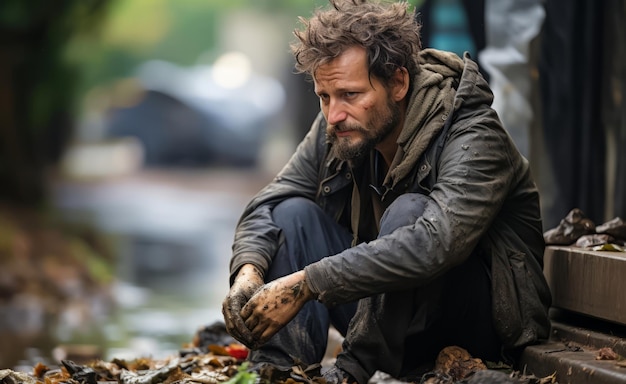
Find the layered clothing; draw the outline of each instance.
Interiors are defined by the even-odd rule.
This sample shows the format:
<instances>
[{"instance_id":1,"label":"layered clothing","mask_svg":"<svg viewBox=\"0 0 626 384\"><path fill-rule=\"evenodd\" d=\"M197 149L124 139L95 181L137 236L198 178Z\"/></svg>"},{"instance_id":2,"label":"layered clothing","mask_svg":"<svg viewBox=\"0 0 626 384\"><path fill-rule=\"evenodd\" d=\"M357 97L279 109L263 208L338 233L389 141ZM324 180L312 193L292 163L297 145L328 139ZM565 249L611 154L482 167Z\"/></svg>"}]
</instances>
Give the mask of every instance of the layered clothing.
<instances>
[{"instance_id":1,"label":"layered clothing","mask_svg":"<svg viewBox=\"0 0 626 384\"><path fill-rule=\"evenodd\" d=\"M307 282L320 301L330 307L360 299L391 292L424 287L472 257L478 257L488 266L491 283L491 304L494 327L505 348L518 348L548 337L550 325L548 317L551 296L542 271L544 244L538 192L531 175L528 161L520 154L492 107L493 95L474 62L466 55L462 59L454 54L426 48L419 53L419 70L414 79L403 129L398 139L397 153L387 170L376 150L358 161L345 161L338 158L326 137L324 117L320 114L290 160L272 182L259 192L246 207L237 227L231 263L231 281L242 265L250 263L267 272L281 241L281 230L272 220L273 207L290 197L303 197L315 202L340 225L351 230L353 246L305 267ZM394 200L407 193L417 193L427 197L423 214L389 234L378 236L381 216Z\"/></svg>"}]
</instances>

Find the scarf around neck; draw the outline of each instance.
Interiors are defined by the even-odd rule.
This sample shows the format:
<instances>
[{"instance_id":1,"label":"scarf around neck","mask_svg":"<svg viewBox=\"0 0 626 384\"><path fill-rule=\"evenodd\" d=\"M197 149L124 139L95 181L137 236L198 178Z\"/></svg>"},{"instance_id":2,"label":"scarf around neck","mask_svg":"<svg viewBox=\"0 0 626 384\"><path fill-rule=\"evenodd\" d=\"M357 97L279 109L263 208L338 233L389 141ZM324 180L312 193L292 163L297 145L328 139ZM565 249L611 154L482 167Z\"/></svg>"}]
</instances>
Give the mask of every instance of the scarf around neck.
<instances>
[{"instance_id":1,"label":"scarf around neck","mask_svg":"<svg viewBox=\"0 0 626 384\"><path fill-rule=\"evenodd\" d=\"M393 189L398 182L408 176L430 143L442 129L447 118L453 107L454 98L456 94L455 85L463 72L464 64L463 60L454 53L432 49L425 49L419 52L418 61L419 70L413 81L413 90L409 100L404 126L397 141L398 149L385 179L384 185Z\"/></svg>"}]
</instances>

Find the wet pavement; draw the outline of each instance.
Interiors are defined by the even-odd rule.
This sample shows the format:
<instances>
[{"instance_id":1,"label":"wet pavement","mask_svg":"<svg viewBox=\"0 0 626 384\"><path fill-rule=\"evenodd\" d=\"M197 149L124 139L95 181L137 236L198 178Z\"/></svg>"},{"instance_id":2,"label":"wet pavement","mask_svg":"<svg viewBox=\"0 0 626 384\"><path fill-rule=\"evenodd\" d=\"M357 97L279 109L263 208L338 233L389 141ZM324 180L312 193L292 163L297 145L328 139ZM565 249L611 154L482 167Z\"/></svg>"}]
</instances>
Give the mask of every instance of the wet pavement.
<instances>
[{"instance_id":1,"label":"wet pavement","mask_svg":"<svg viewBox=\"0 0 626 384\"><path fill-rule=\"evenodd\" d=\"M222 320L221 303L228 290L228 264L235 225L246 203L272 176L254 169L205 169L201 170L163 170L143 171L133 175L102 180L61 180L55 183L52 200L67 221L93 226L113 242L117 260L116 270L117 280L112 291L118 307L90 324L74 324L70 322L56 330L53 338L60 344L82 344L95 345L102 349L103 359L149 356L156 358L167 356L178 351L183 343L189 342L198 328ZM46 351L37 351L45 357Z\"/></svg>"}]
</instances>

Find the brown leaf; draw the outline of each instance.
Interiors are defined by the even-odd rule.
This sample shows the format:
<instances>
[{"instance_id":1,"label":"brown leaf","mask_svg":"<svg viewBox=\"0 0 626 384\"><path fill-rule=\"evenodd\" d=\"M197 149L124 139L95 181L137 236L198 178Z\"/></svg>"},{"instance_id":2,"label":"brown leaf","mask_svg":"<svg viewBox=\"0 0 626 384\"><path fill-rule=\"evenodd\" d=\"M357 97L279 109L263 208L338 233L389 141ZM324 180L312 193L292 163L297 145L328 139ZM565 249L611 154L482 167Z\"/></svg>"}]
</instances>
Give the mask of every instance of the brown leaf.
<instances>
[{"instance_id":1,"label":"brown leaf","mask_svg":"<svg viewBox=\"0 0 626 384\"><path fill-rule=\"evenodd\" d=\"M477 371L487 369L487 368L480 358L474 358L463 348L456 346L449 346L440 351L435 364L435 371L449 375L455 380L461 380L466 378L471 374Z\"/></svg>"},{"instance_id":2,"label":"brown leaf","mask_svg":"<svg viewBox=\"0 0 626 384\"><path fill-rule=\"evenodd\" d=\"M608 347L604 347L599 350L596 356L596 360L616 360L618 359L618 355L612 348Z\"/></svg>"},{"instance_id":3,"label":"brown leaf","mask_svg":"<svg viewBox=\"0 0 626 384\"><path fill-rule=\"evenodd\" d=\"M212 344L208 346L209 351L217 355L226 356L230 356L230 355L227 349L223 346L215 344Z\"/></svg>"},{"instance_id":4,"label":"brown leaf","mask_svg":"<svg viewBox=\"0 0 626 384\"><path fill-rule=\"evenodd\" d=\"M540 379L539 378L538 384L555 384L559 383L556 380L556 372L552 374L552 375L544 377Z\"/></svg>"},{"instance_id":5,"label":"brown leaf","mask_svg":"<svg viewBox=\"0 0 626 384\"><path fill-rule=\"evenodd\" d=\"M33 368L33 376L37 378L39 378L43 377L45 373L49 371L49 367L48 367L40 362Z\"/></svg>"}]
</instances>

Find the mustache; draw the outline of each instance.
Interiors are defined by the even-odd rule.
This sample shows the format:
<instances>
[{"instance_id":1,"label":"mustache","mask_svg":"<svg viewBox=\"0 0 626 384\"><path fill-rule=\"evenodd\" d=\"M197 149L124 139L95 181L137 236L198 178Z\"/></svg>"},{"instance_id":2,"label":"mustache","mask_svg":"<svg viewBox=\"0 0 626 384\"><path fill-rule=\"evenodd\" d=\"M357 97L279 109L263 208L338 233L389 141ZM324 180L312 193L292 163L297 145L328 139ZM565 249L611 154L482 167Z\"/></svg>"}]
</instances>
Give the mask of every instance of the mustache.
<instances>
[{"instance_id":1,"label":"mustache","mask_svg":"<svg viewBox=\"0 0 626 384\"><path fill-rule=\"evenodd\" d=\"M357 124L347 124L343 122L337 124L328 126L327 131L330 133L342 132L347 131L356 131L365 132L365 129L361 126Z\"/></svg>"}]
</instances>

